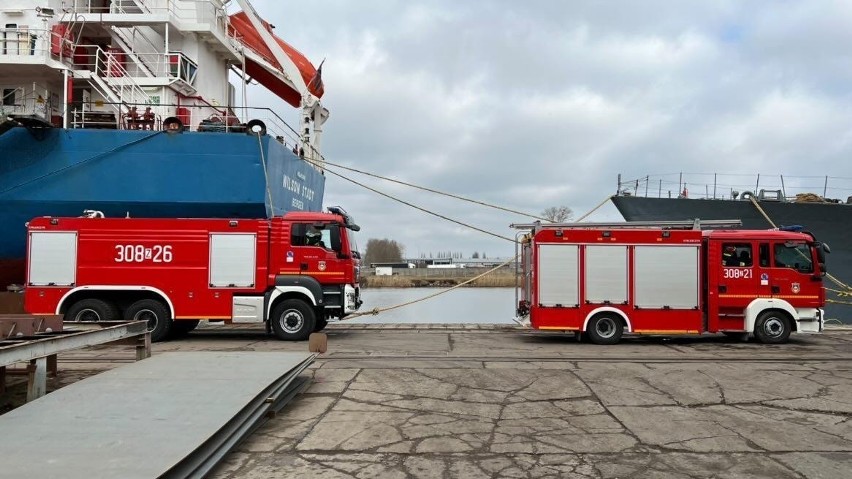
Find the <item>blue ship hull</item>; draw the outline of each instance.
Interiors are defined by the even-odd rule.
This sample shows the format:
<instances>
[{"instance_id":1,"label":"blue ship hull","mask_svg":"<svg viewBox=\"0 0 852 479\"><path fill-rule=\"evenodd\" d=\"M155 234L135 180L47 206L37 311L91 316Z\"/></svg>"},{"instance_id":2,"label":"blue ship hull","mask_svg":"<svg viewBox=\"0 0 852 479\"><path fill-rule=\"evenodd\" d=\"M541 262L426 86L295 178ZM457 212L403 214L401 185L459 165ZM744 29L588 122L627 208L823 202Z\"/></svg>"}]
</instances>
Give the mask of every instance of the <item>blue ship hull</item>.
<instances>
[{"instance_id":1,"label":"blue ship hull","mask_svg":"<svg viewBox=\"0 0 852 479\"><path fill-rule=\"evenodd\" d=\"M76 130L48 129L31 132L24 128L13 128L0 136L0 287L12 283L23 284L23 268L26 244L25 223L36 216L80 216L85 209L98 210L111 217L266 217L296 210L321 211L325 176L269 136L260 138L239 133L187 132L172 135L162 132L118 130Z\"/></svg>"}]
</instances>

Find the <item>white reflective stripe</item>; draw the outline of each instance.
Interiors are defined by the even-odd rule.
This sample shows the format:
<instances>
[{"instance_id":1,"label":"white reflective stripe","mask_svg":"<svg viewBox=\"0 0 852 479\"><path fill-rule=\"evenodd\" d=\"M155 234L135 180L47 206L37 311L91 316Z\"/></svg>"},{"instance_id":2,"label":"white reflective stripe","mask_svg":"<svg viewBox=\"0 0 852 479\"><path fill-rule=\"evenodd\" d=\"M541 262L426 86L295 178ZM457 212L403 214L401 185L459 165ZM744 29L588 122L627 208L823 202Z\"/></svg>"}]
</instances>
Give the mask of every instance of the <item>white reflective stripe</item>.
<instances>
[{"instance_id":1,"label":"white reflective stripe","mask_svg":"<svg viewBox=\"0 0 852 479\"><path fill-rule=\"evenodd\" d=\"M590 312L586 317L583 326L582 330L586 332L588 323L592 317L600 313L605 312L609 312L617 314L619 316L626 322L627 328L626 332L632 332L633 330L632 325L628 317L621 310L611 307L600 307Z\"/></svg>"},{"instance_id":2,"label":"white reflective stripe","mask_svg":"<svg viewBox=\"0 0 852 479\"><path fill-rule=\"evenodd\" d=\"M87 286L81 286L68 291L60 300L57 305L56 314L60 314L64 302L73 294L79 291L86 290L124 291L149 291L158 294L166 302L171 314L172 319L175 315L175 313L173 304L169 297L161 290L148 286L124 285L120 286L112 285L91 285Z\"/></svg>"},{"instance_id":3,"label":"white reflective stripe","mask_svg":"<svg viewBox=\"0 0 852 479\"><path fill-rule=\"evenodd\" d=\"M268 319L271 315L272 306L274 303L276 298L283 294L291 292L295 292L305 296L310 300L312 306L316 306L317 302L312 292L308 288L301 286L276 286L270 296L269 305L266 311L266 316Z\"/></svg>"}]
</instances>

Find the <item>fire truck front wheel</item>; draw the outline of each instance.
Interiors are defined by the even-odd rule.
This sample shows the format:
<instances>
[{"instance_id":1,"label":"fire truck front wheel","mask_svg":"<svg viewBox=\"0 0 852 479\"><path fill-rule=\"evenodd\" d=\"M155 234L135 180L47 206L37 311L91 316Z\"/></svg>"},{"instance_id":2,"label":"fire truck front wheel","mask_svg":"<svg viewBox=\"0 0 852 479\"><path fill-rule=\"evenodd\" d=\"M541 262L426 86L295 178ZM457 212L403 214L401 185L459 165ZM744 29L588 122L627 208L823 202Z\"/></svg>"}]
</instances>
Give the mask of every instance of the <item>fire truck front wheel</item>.
<instances>
[{"instance_id":1,"label":"fire truck front wheel","mask_svg":"<svg viewBox=\"0 0 852 479\"><path fill-rule=\"evenodd\" d=\"M169 336L173 321L170 316L169 310L166 305L159 301L151 299L142 299L131 304L125 311L124 318L127 321L148 321L148 328L151 333L151 341L155 342L164 340Z\"/></svg>"},{"instance_id":2,"label":"fire truck front wheel","mask_svg":"<svg viewBox=\"0 0 852 479\"><path fill-rule=\"evenodd\" d=\"M272 315L270 319L273 331L278 338L283 340L298 341L305 340L314 331L316 320L315 310L304 301L297 299L288 299L282 301L273 308Z\"/></svg>"},{"instance_id":3,"label":"fire truck front wheel","mask_svg":"<svg viewBox=\"0 0 852 479\"><path fill-rule=\"evenodd\" d=\"M609 345L618 343L623 333L623 325L620 318L613 315L605 314L600 314L591 319L588 324L586 332L591 342L601 345Z\"/></svg>"},{"instance_id":4,"label":"fire truck front wheel","mask_svg":"<svg viewBox=\"0 0 852 479\"><path fill-rule=\"evenodd\" d=\"M791 322L785 313L774 310L762 312L757 318L755 324L754 335L761 343L770 344L776 344L785 343L788 339L791 333Z\"/></svg>"}]
</instances>

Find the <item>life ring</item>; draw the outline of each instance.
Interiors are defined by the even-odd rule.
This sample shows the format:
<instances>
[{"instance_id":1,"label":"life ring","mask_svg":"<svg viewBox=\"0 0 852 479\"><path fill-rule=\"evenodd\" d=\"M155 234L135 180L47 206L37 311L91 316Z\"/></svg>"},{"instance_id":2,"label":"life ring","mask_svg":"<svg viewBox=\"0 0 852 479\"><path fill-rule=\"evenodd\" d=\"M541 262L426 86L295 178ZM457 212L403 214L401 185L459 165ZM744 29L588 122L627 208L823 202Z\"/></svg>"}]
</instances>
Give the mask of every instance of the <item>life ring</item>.
<instances>
[{"instance_id":1,"label":"life ring","mask_svg":"<svg viewBox=\"0 0 852 479\"><path fill-rule=\"evenodd\" d=\"M175 117L167 117L163 122L163 127L164 131L172 133L180 133L184 131L184 126L182 122L179 118Z\"/></svg>"},{"instance_id":2,"label":"life ring","mask_svg":"<svg viewBox=\"0 0 852 479\"><path fill-rule=\"evenodd\" d=\"M740 196L742 200L749 200L754 197L754 194L750 191L745 191Z\"/></svg>"},{"instance_id":3,"label":"life ring","mask_svg":"<svg viewBox=\"0 0 852 479\"><path fill-rule=\"evenodd\" d=\"M256 135L265 136L267 132L266 126L264 122L258 119L254 119L249 121L246 125L246 133L253 136Z\"/></svg>"}]
</instances>

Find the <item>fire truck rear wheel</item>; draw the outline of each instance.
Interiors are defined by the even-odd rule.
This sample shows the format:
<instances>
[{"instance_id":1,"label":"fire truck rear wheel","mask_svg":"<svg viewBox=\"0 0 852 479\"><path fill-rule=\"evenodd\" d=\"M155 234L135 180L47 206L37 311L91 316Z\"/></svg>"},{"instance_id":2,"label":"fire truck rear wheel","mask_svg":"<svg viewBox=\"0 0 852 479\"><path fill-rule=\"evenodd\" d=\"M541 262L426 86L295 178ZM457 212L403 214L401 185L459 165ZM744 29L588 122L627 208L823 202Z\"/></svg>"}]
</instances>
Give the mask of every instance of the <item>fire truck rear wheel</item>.
<instances>
[{"instance_id":1,"label":"fire truck rear wheel","mask_svg":"<svg viewBox=\"0 0 852 479\"><path fill-rule=\"evenodd\" d=\"M608 315L605 314L596 316L589 321L586 332L591 342L602 345L609 345L618 343L623 333L623 325L620 318L613 315Z\"/></svg>"},{"instance_id":2,"label":"fire truck rear wheel","mask_svg":"<svg viewBox=\"0 0 852 479\"><path fill-rule=\"evenodd\" d=\"M755 324L754 335L761 342L767 344L778 344L785 343L788 339L791 333L791 324L789 318L783 312L775 311L765 311L757 317Z\"/></svg>"},{"instance_id":3,"label":"fire truck rear wheel","mask_svg":"<svg viewBox=\"0 0 852 479\"><path fill-rule=\"evenodd\" d=\"M118 309L114 304L98 299L84 299L73 304L66 312L64 317L64 321L77 322L83 322L116 321L120 319L120 315Z\"/></svg>"},{"instance_id":4,"label":"fire truck rear wheel","mask_svg":"<svg viewBox=\"0 0 852 479\"><path fill-rule=\"evenodd\" d=\"M278 338L284 340L299 341L307 339L314 330L316 322L316 316L313 308L304 301L297 299L288 299L281 302L274 307L271 318L272 330Z\"/></svg>"},{"instance_id":5,"label":"fire truck rear wheel","mask_svg":"<svg viewBox=\"0 0 852 479\"><path fill-rule=\"evenodd\" d=\"M127 321L148 321L148 329L151 333L151 341L155 342L164 340L169 336L173 322L168 309L162 302L151 299L143 299L135 302L130 305L125 312L124 319Z\"/></svg>"}]
</instances>

